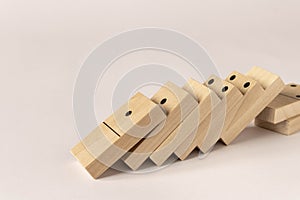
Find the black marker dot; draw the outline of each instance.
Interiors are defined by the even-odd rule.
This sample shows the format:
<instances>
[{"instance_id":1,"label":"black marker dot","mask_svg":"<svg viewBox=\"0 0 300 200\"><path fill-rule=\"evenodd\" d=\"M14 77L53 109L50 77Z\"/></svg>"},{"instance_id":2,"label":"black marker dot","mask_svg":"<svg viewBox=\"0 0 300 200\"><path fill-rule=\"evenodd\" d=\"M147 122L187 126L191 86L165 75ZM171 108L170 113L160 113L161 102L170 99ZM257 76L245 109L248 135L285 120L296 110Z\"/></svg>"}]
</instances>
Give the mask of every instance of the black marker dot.
<instances>
[{"instance_id":1,"label":"black marker dot","mask_svg":"<svg viewBox=\"0 0 300 200\"><path fill-rule=\"evenodd\" d=\"M230 78L230 80L234 80L236 77L236 75L232 75Z\"/></svg>"},{"instance_id":2,"label":"black marker dot","mask_svg":"<svg viewBox=\"0 0 300 200\"><path fill-rule=\"evenodd\" d=\"M208 81L209 86L210 85L214 83L214 79L212 79Z\"/></svg>"},{"instance_id":3,"label":"black marker dot","mask_svg":"<svg viewBox=\"0 0 300 200\"><path fill-rule=\"evenodd\" d=\"M226 86L222 88L222 92L226 92L228 90L228 86Z\"/></svg>"},{"instance_id":4,"label":"black marker dot","mask_svg":"<svg viewBox=\"0 0 300 200\"><path fill-rule=\"evenodd\" d=\"M165 98L161 100L160 103L161 104L165 104L167 100L166 98Z\"/></svg>"},{"instance_id":5,"label":"black marker dot","mask_svg":"<svg viewBox=\"0 0 300 200\"><path fill-rule=\"evenodd\" d=\"M130 116L132 113L132 111L129 111L125 113L125 116Z\"/></svg>"},{"instance_id":6,"label":"black marker dot","mask_svg":"<svg viewBox=\"0 0 300 200\"><path fill-rule=\"evenodd\" d=\"M250 82L246 82L244 85L244 88L248 88L250 86Z\"/></svg>"}]
</instances>

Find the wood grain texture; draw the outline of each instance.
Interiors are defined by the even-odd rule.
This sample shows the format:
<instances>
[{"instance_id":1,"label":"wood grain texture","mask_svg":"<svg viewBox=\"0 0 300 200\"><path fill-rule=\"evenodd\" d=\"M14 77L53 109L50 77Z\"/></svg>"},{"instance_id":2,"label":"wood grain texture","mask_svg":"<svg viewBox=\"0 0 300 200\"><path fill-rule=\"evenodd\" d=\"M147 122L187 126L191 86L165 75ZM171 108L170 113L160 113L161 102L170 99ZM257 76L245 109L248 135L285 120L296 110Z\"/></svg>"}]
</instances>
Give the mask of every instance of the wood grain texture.
<instances>
[{"instance_id":1,"label":"wood grain texture","mask_svg":"<svg viewBox=\"0 0 300 200\"><path fill-rule=\"evenodd\" d=\"M270 123L257 118L255 121L255 125L259 127L263 128L276 132L286 135L290 135L300 131L300 115L293 117L277 124Z\"/></svg>"},{"instance_id":2,"label":"wood grain texture","mask_svg":"<svg viewBox=\"0 0 300 200\"><path fill-rule=\"evenodd\" d=\"M204 115L202 116L198 107L197 105L182 122L159 146L151 155L150 158L155 164L159 166L163 164L176 150L188 137L189 135L193 134L195 130L198 126L200 121L204 119L205 117ZM191 93L196 99L197 95L194 90L193 92L191 91ZM187 90L193 90L192 88L189 88L186 84L185 89ZM206 90L202 87L203 91L207 92L206 95L208 95L209 94L207 88ZM209 108L205 107L206 108L203 107L204 110L209 110ZM196 84L196 82L191 80L189 80L195 84ZM199 99L201 97L199 96L198 96Z\"/></svg>"},{"instance_id":3,"label":"wood grain texture","mask_svg":"<svg viewBox=\"0 0 300 200\"><path fill-rule=\"evenodd\" d=\"M168 82L152 97L152 101L161 106L167 113L167 117L163 127L154 135L150 135L146 138L142 140L122 158L125 163L133 170L137 170L151 154L170 134L186 117L198 104L196 100L186 91L172 83Z\"/></svg>"},{"instance_id":4,"label":"wood grain texture","mask_svg":"<svg viewBox=\"0 0 300 200\"><path fill-rule=\"evenodd\" d=\"M261 111L269 104L274 100L277 95L281 92L284 87L284 84L280 77L270 72L258 67L254 67L244 76L239 73L235 72L230 75L226 80L232 83L237 87L244 93L244 97L243 102L239 110L228 129L226 131L226 137L222 138L223 142L228 145L234 140ZM233 75L237 76L233 79Z\"/></svg>"},{"instance_id":5,"label":"wood grain texture","mask_svg":"<svg viewBox=\"0 0 300 200\"><path fill-rule=\"evenodd\" d=\"M200 83L192 79L190 79L183 88L186 90L196 98L199 103L197 107L199 111L200 115L199 124L200 124L199 128L192 132L184 142L178 147L174 153L179 159L184 160L199 144L202 141L206 138L207 130L203 130L205 129L209 127L210 126L200 126L204 123L202 123L206 118L210 118L210 114L213 109L221 102L220 98L210 89L203 84Z\"/></svg>"},{"instance_id":6,"label":"wood grain texture","mask_svg":"<svg viewBox=\"0 0 300 200\"><path fill-rule=\"evenodd\" d=\"M211 76L210 80L205 83L206 85L218 94L222 101L220 105L213 111L211 119L210 127L208 135L218 132L219 134L219 139L226 138L227 134L227 130L229 126L233 120L236 114L240 108L243 101L244 97L243 93L233 84L216 76ZM209 146L205 146L202 144L200 144L200 149L204 154L209 150ZM214 80L212 84L210 84L212 79Z\"/></svg>"},{"instance_id":7,"label":"wood grain texture","mask_svg":"<svg viewBox=\"0 0 300 200\"><path fill-rule=\"evenodd\" d=\"M140 93L137 93L125 104L96 128L85 138L71 150L71 152L87 170L92 177L98 178L111 166L144 137L152 131L158 125L165 120L166 116L162 109L156 104Z\"/></svg>"},{"instance_id":8,"label":"wood grain texture","mask_svg":"<svg viewBox=\"0 0 300 200\"><path fill-rule=\"evenodd\" d=\"M258 119L275 124L279 123L296 116L300 114L300 98L296 97L300 94L300 86L296 84L292 83L285 86L284 90L257 116Z\"/></svg>"}]
</instances>

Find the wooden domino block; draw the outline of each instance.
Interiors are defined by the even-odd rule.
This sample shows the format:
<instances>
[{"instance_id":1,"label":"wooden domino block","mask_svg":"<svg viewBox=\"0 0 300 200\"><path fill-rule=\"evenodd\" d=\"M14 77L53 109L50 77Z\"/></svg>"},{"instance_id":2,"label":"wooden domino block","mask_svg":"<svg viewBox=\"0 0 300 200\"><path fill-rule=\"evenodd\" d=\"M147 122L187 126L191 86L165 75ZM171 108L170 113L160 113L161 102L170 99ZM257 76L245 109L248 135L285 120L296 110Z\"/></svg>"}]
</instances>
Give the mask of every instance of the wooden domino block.
<instances>
[{"instance_id":1,"label":"wooden domino block","mask_svg":"<svg viewBox=\"0 0 300 200\"><path fill-rule=\"evenodd\" d=\"M284 84L280 77L259 67L254 67L245 76L237 72L232 73L226 80L230 82L240 89L240 90L244 95L243 102L235 116L232 122L226 131L226 133L222 139L225 144L230 144L246 127L269 103L273 101L278 94L283 90Z\"/></svg>"},{"instance_id":2,"label":"wooden domino block","mask_svg":"<svg viewBox=\"0 0 300 200\"><path fill-rule=\"evenodd\" d=\"M212 119L208 134L209 135L215 132L220 132L218 139L222 139L226 137L226 131L234 118L243 101L244 97L242 92L234 85L227 81L223 81L223 80L216 76L212 76L205 84L214 91L215 91L222 101L221 104L216 107L213 111L212 115ZM200 150L205 153L209 150L209 146L205 146L205 143L200 144Z\"/></svg>"},{"instance_id":3,"label":"wooden domino block","mask_svg":"<svg viewBox=\"0 0 300 200\"><path fill-rule=\"evenodd\" d=\"M138 93L112 115L102 123L77 145L71 150L72 153L86 169L92 177L97 178L101 176L104 172L124 155L128 151L144 137L152 131L157 126L165 120L166 116L163 110L156 104L140 93Z\"/></svg>"},{"instance_id":4,"label":"wooden domino block","mask_svg":"<svg viewBox=\"0 0 300 200\"><path fill-rule=\"evenodd\" d=\"M200 101L198 106L182 123L164 142L150 157L153 162L158 165L161 165L174 153L182 159L183 159L194 149L195 143L197 143L201 151L206 152L217 142L220 136L221 131L223 127L223 122L221 122L225 120L224 114L223 117L219 113L222 108L222 105L216 109L210 126L210 116L207 120L208 115L211 111L211 107L209 102L208 95L206 95L205 101L202 105ZM242 97L238 89L237 89L232 86L222 86L220 91L224 90L223 94L218 94L223 97L226 92L231 92L235 104L239 104L239 101ZM198 129L201 122L206 119L205 123ZM202 131L202 127L204 129L208 127L210 131ZM207 93L210 91L206 89ZM206 94L213 94L211 92ZM198 93L198 99L200 96Z\"/></svg>"},{"instance_id":5,"label":"wooden domino block","mask_svg":"<svg viewBox=\"0 0 300 200\"><path fill-rule=\"evenodd\" d=\"M259 127L263 128L276 132L286 135L290 135L300 131L300 115L299 115L297 116L296 116L281 122L277 124L270 123L257 118L255 121L255 125Z\"/></svg>"},{"instance_id":6,"label":"wooden domino block","mask_svg":"<svg viewBox=\"0 0 300 200\"><path fill-rule=\"evenodd\" d=\"M281 133L285 135L289 135L294 133L300 131L300 85L294 84L288 84L280 94L269 104L267 108L266 107L262 113L256 118L255 123L257 126Z\"/></svg>"},{"instance_id":7,"label":"wooden domino block","mask_svg":"<svg viewBox=\"0 0 300 200\"><path fill-rule=\"evenodd\" d=\"M232 120L240 105L242 101L243 96L241 92L233 85L223 80L216 76L211 76L205 84L212 91L220 98L220 102L215 105L211 112L199 126L197 130L197 146L203 153L207 153L211 148L220 138L224 133L226 129ZM175 154L182 160L186 158L192 151L194 146L190 145L187 149L183 144L176 150ZM190 138L186 139L190 141Z\"/></svg>"},{"instance_id":8,"label":"wooden domino block","mask_svg":"<svg viewBox=\"0 0 300 200\"><path fill-rule=\"evenodd\" d=\"M275 124L282 122L298 115L300 115L300 85L298 85L293 83L285 86L284 90L257 116L257 119Z\"/></svg>"},{"instance_id":9,"label":"wooden domino block","mask_svg":"<svg viewBox=\"0 0 300 200\"><path fill-rule=\"evenodd\" d=\"M151 99L152 101L158 104L166 111L167 115L166 121L160 131L154 135L150 135L146 138L142 140L128 153L123 157L123 161L132 169L134 170L138 169L151 154L170 134L186 117L198 104L196 100L187 92L181 88L170 82L167 82Z\"/></svg>"},{"instance_id":10,"label":"wooden domino block","mask_svg":"<svg viewBox=\"0 0 300 200\"><path fill-rule=\"evenodd\" d=\"M200 114L199 123L200 124L199 128L194 130L182 144L178 147L174 153L179 159L184 160L195 148L199 146L199 143L204 140L205 137L206 139L206 135L209 124L203 127L200 126L205 123L202 122L207 118L210 118L210 114L213 109L221 102L220 98L216 95L217 94L204 85L192 79L191 78L183 88L186 90L196 98L199 103L198 107L196 108L198 109Z\"/></svg>"},{"instance_id":11,"label":"wooden domino block","mask_svg":"<svg viewBox=\"0 0 300 200\"><path fill-rule=\"evenodd\" d=\"M182 142L186 140L190 134L192 134L194 130L198 127L199 123L200 115L199 111L196 107L186 118L163 142L151 155L150 158L156 165L161 166L176 150Z\"/></svg>"}]
</instances>

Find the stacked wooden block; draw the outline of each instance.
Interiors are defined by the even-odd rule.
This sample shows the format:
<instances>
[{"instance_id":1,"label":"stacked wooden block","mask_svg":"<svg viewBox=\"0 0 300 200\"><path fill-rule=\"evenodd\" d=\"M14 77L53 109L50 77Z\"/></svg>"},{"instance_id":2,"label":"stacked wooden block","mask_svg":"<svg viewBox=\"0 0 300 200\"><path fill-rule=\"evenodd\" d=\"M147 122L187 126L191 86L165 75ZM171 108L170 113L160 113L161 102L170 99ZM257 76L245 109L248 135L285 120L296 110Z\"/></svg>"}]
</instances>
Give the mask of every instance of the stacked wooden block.
<instances>
[{"instance_id":1,"label":"stacked wooden block","mask_svg":"<svg viewBox=\"0 0 300 200\"><path fill-rule=\"evenodd\" d=\"M289 135L294 133L300 130L300 85L292 83L285 86L284 90L273 100L255 120L255 124L260 127L268 129L285 135Z\"/></svg>"},{"instance_id":2,"label":"stacked wooden block","mask_svg":"<svg viewBox=\"0 0 300 200\"><path fill-rule=\"evenodd\" d=\"M135 95L125 104L102 123L84 139L72 149L72 153L94 178L98 178L115 163L120 160L133 170L137 170L147 159L151 159L158 166L163 165L170 156L175 155L181 160L185 160L194 149L198 149L205 154L220 140L228 145L260 114L257 124L262 124L260 120L264 120L264 124L269 121L271 111L277 104L267 111L268 105L282 95L290 97L290 90L283 90L284 84L279 76L258 67L254 67L246 75L236 72L231 73L225 80L213 75L204 84L191 79L181 88L170 82L166 83L150 100L139 92ZM287 109L297 108L297 114L300 114L299 100ZM288 117L295 117L296 113L284 116Z\"/></svg>"}]
</instances>

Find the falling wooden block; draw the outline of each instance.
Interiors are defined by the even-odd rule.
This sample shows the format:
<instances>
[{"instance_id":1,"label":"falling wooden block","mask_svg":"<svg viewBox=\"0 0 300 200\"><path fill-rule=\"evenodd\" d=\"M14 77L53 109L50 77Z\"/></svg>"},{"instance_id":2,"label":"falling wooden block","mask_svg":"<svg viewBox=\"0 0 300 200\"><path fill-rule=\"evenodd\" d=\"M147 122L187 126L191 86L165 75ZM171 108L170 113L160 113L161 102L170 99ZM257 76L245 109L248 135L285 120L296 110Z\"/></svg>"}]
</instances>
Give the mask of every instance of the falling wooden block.
<instances>
[{"instance_id":1,"label":"falling wooden block","mask_svg":"<svg viewBox=\"0 0 300 200\"><path fill-rule=\"evenodd\" d=\"M194 130L198 127L199 123L200 114L198 109L196 107L186 118L163 142L151 155L150 158L156 165L161 166L176 150L183 141L185 141L188 136L193 133Z\"/></svg>"},{"instance_id":2,"label":"falling wooden block","mask_svg":"<svg viewBox=\"0 0 300 200\"><path fill-rule=\"evenodd\" d=\"M300 85L298 85L293 83L285 86L284 90L257 116L257 119L275 124L282 122L298 115L300 115Z\"/></svg>"},{"instance_id":3,"label":"falling wooden block","mask_svg":"<svg viewBox=\"0 0 300 200\"><path fill-rule=\"evenodd\" d=\"M226 80L230 82L240 89L240 90L244 95L243 102L229 127L226 131L226 134L222 138L223 142L228 145L244 130L247 126L268 104L274 100L277 95L281 92L284 87L284 84L280 77L259 67L254 67L245 76L237 72L232 73Z\"/></svg>"},{"instance_id":4,"label":"falling wooden block","mask_svg":"<svg viewBox=\"0 0 300 200\"><path fill-rule=\"evenodd\" d=\"M156 104L140 93L137 93L125 104L95 129L77 145L71 150L72 153L79 161L92 177L96 178L100 177L103 173L117 161L136 144L148 134L157 126L165 120L166 116L163 110Z\"/></svg>"},{"instance_id":5,"label":"falling wooden block","mask_svg":"<svg viewBox=\"0 0 300 200\"><path fill-rule=\"evenodd\" d=\"M200 109L198 108L199 104L188 114L188 115L182 122L159 146L151 155L150 158L155 164L159 166L163 164L176 150L190 135L195 133L195 131L199 125L199 122L202 121L205 116L200 113ZM208 109L209 111L209 108L205 108L202 109Z\"/></svg>"},{"instance_id":6,"label":"falling wooden block","mask_svg":"<svg viewBox=\"0 0 300 200\"><path fill-rule=\"evenodd\" d=\"M203 153L207 153L212 147L222 136L239 108L242 102L243 95L235 86L228 82L224 81L220 78L213 75L205 83L206 86L217 95L220 100L216 103L211 112L199 126L197 130L197 146ZM186 148L183 143L176 151L175 154L182 160L186 159L187 156L192 152L194 148L193 144ZM187 140L191 140L189 137Z\"/></svg>"},{"instance_id":7,"label":"falling wooden block","mask_svg":"<svg viewBox=\"0 0 300 200\"><path fill-rule=\"evenodd\" d=\"M233 120L243 101L244 97L243 93L234 85L227 81L223 81L223 80L216 76L212 76L205 84L214 91L216 92L221 99L222 100L221 104L216 107L212 114L214 121L210 122L213 124L210 127L209 134L217 131L220 132L219 138L217 139L222 139L226 137L227 134L226 131ZM209 150L208 147L203 146L202 150L204 153ZM201 145L205 145L205 142L204 144Z\"/></svg>"},{"instance_id":8,"label":"falling wooden block","mask_svg":"<svg viewBox=\"0 0 300 200\"><path fill-rule=\"evenodd\" d=\"M198 104L196 100L187 92L181 88L170 82L167 82L151 99L152 101L160 105L167 113L167 117L163 127L154 135L151 134L146 138L142 140L132 149L123 157L123 161L132 169L135 170L139 168L146 160L151 154L170 134L187 116Z\"/></svg>"},{"instance_id":9,"label":"falling wooden block","mask_svg":"<svg viewBox=\"0 0 300 200\"><path fill-rule=\"evenodd\" d=\"M294 84L293 83L285 86L284 90L269 104L267 108L266 107L256 119L255 123L257 126L281 133L285 135L289 135L294 133L300 131L300 85Z\"/></svg>"},{"instance_id":10,"label":"falling wooden block","mask_svg":"<svg viewBox=\"0 0 300 200\"><path fill-rule=\"evenodd\" d=\"M214 113L213 113L215 117L209 117L207 120L206 118L209 112L203 110L204 104L202 104L202 110L198 107L184 120L178 128L174 130L168 138L159 147L150 157L153 162L157 165L161 165L174 153L182 159L184 159L194 147L194 139L197 138L199 148L203 152L207 152L218 140L220 136L223 126L223 122L225 119L224 115L220 115L220 110L224 108L224 114L225 112L224 105L217 108ZM242 96L238 90L232 86L223 86L220 90L224 89L224 93L230 92L234 93L235 104L238 104ZM204 119L206 119L205 123L200 128L198 128L201 123ZM205 129L208 127L210 131L202 131L202 128ZM208 108L208 111L211 111L211 107L207 106L206 109ZM212 118L212 121L207 121L211 118ZM182 144L184 140L184 145L180 147ZM218 95L222 96L225 94L220 94ZM202 114L203 111L206 115ZM199 129L200 133L197 133ZM181 153L184 152L184 154Z\"/></svg>"},{"instance_id":11,"label":"falling wooden block","mask_svg":"<svg viewBox=\"0 0 300 200\"><path fill-rule=\"evenodd\" d=\"M201 128L202 122L207 118L211 119L210 118L210 114L211 112L221 101L217 95L210 89L204 85L192 79L191 78L183 88L187 91L194 96L194 98L200 103L197 107L198 111L199 109L200 116L199 120L200 128L194 130L182 144L178 147L174 153L179 159L183 160L206 138L207 129L209 128L209 124Z\"/></svg>"}]
</instances>

